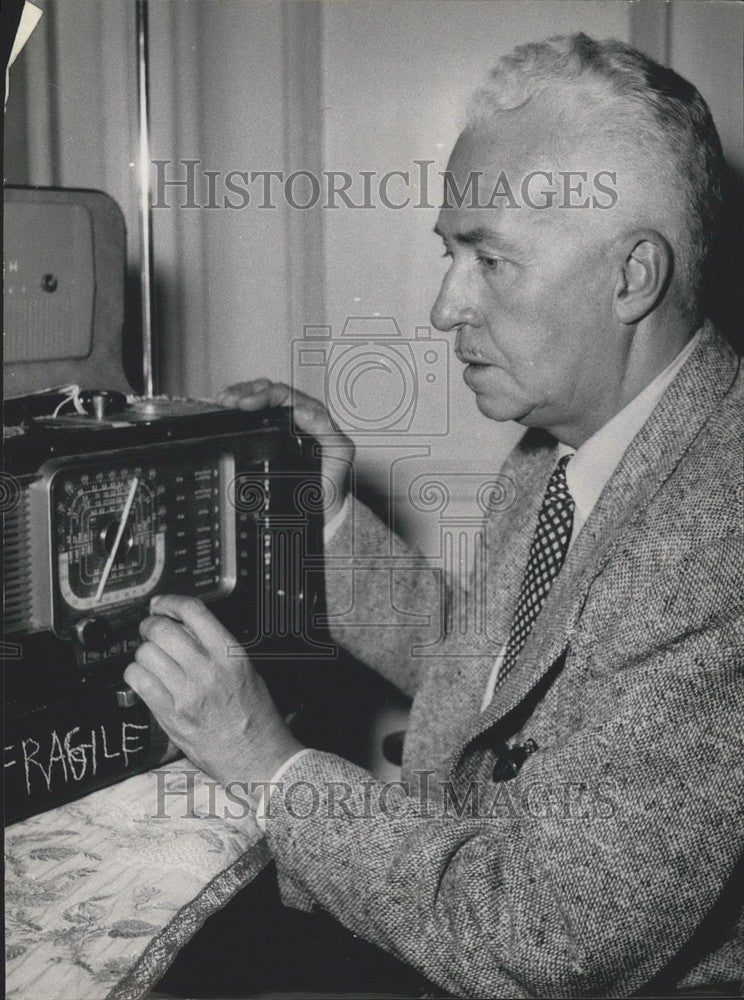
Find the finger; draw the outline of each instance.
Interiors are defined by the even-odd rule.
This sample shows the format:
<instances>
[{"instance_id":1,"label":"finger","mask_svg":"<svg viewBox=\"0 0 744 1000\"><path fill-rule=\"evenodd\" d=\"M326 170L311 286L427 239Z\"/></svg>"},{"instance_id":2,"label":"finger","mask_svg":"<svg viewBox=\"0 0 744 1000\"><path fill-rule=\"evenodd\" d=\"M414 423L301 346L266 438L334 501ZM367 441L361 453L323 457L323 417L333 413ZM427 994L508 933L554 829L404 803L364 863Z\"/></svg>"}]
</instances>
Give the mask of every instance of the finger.
<instances>
[{"instance_id":1,"label":"finger","mask_svg":"<svg viewBox=\"0 0 744 1000\"><path fill-rule=\"evenodd\" d=\"M140 624L139 630L143 638L158 645L169 656L184 667L195 669L201 667L208 652L202 645L194 633L180 621L170 616L155 614L143 620Z\"/></svg>"},{"instance_id":2,"label":"finger","mask_svg":"<svg viewBox=\"0 0 744 1000\"><path fill-rule=\"evenodd\" d=\"M326 409L316 400L301 393L295 392L293 400L293 417L296 427L302 432L323 440L340 437L340 433L333 423Z\"/></svg>"},{"instance_id":3,"label":"finger","mask_svg":"<svg viewBox=\"0 0 744 1000\"><path fill-rule=\"evenodd\" d=\"M271 384L270 380L266 378L261 378L249 381L237 383L226 387L218 396L219 401L226 405L236 405L239 398L254 395L257 393L265 391Z\"/></svg>"},{"instance_id":4,"label":"finger","mask_svg":"<svg viewBox=\"0 0 744 1000\"><path fill-rule=\"evenodd\" d=\"M226 398L231 400L230 405L247 410L255 410L270 407L284 406L290 397L291 390L287 384L279 382L268 382L262 380L265 384L248 383L248 392L235 391L240 387L233 387L229 390Z\"/></svg>"},{"instance_id":5,"label":"finger","mask_svg":"<svg viewBox=\"0 0 744 1000\"><path fill-rule=\"evenodd\" d=\"M138 665L161 683L168 691L172 693L183 688L186 682L185 674L179 663L162 650L158 645L148 641L139 646L135 652L135 660Z\"/></svg>"},{"instance_id":6,"label":"finger","mask_svg":"<svg viewBox=\"0 0 744 1000\"><path fill-rule=\"evenodd\" d=\"M299 390L293 388L291 399L295 424L304 432L312 435L322 441L325 448L336 445L345 449L353 448L352 442L335 424L325 404L319 400Z\"/></svg>"},{"instance_id":7,"label":"finger","mask_svg":"<svg viewBox=\"0 0 744 1000\"><path fill-rule=\"evenodd\" d=\"M324 404L314 397L280 382L275 383L263 378L227 387L219 397L219 401L224 405L247 410L254 410L274 406L292 405L295 424L300 431L317 437L338 437L345 440L333 423Z\"/></svg>"},{"instance_id":8,"label":"finger","mask_svg":"<svg viewBox=\"0 0 744 1000\"><path fill-rule=\"evenodd\" d=\"M189 629L211 657L221 658L227 656L228 648L232 646L239 647L237 641L221 624L199 599L166 593L153 598L151 602L151 609L157 616L166 615L181 622Z\"/></svg>"},{"instance_id":9,"label":"finger","mask_svg":"<svg viewBox=\"0 0 744 1000\"><path fill-rule=\"evenodd\" d=\"M124 680L132 689L147 705L159 721L174 716L174 704L172 694L159 678L136 661L127 666L123 675Z\"/></svg>"},{"instance_id":10,"label":"finger","mask_svg":"<svg viewBox=\"0 0 744 1000\"><path fill-rule=\"evenodd\" d=\"M317 399L282 382L272 382L264 377L248 382L239 383L228 387L220 394L219 399L223 404L248 409L255 409L271 406L281 406L290 403L298 413L298 425L302 426L303 421L309 421L313 430L319 430L325 433L332 433L335 429L328 415L326 407Z\"/></svg>"}]
</instances>

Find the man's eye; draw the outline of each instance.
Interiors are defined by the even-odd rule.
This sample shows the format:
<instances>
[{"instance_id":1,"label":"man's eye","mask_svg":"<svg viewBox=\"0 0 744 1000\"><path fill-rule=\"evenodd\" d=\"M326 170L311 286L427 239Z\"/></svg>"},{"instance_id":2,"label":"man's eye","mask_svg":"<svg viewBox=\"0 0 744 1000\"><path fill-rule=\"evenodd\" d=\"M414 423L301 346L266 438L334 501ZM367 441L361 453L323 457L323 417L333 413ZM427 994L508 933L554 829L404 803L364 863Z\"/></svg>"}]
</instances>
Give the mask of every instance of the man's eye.
<instances>
[{"instance_id":1,"label":"man's eye","mask_svg":"<svg viewBox=\"0 0 744 1000\"><path fill-rule=\"evenodd\" d=\"M452 258L452 253L449 249L445 249L443 253L442 254L442 258Z\"/></svg>"},{"instance_id":2,"label":"man's eye","mask_svg":"<svg viewBox=\"0 0 744 1000\"><path fill-rule=\"evenodd\" d=\"M485 255L479 255L477 259L480 266L486 270L495 270L501 262L500 259Z\"/></svg>"}]
</instances>

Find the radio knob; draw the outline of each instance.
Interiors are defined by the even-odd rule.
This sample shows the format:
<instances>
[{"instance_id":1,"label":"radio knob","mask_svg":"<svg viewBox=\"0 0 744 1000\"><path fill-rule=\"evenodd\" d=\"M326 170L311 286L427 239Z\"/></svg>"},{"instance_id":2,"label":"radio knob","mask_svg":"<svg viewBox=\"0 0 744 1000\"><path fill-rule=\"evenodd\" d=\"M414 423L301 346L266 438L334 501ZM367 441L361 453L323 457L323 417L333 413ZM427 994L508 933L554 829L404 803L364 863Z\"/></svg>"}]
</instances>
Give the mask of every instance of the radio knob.
<instances>
[{"instance_id":1,"label":"radio knob","mask_svg":"<svg viewBox=\"0 0 744 1000\"><path fill-rule=\"evenodd\" d=\"M103 421L109 416L123 411L127 406L127 399L124 393L111 390L86 390L79 394L79 401L88 414L98 421Z\"/></svg>"},{"instance_id":2,"label":"radio knob","mask_svg":"<svg viewBox=\"0 0 744 1000\"><path fill-rule=\"evenodd\" d=\"M91 617L82 619L75 624L76 632L82 646L91 650L102 651L110 646L113 641L113 635L104 618Z\"/></svg>"},{"instance_id":3,"label":"radio knob","mask_svg":"<svg viewBox=\"0 0 744 1000\"><path fill-rule=\"evenodd\" d=\"M123 688L116 690L115 695L117 706L121 708L130 708L135 706L139 700L138 696L130 687L125 685Z\"/></svg>"}]
</instances>

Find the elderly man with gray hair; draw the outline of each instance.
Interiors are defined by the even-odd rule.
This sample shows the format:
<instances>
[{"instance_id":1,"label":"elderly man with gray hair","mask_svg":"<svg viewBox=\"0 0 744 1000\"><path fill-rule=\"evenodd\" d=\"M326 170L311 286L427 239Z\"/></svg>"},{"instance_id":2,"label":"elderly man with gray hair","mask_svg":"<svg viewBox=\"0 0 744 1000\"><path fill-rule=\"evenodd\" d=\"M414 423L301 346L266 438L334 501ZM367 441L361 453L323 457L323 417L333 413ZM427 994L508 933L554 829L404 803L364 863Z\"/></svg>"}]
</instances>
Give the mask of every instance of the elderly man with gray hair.
<instances>
[{"instance_id":1,"label":"elderly man with gray hair","mask_svg":"<svg viewBox=\"0 0 744 1000\"><path fill-rule=\"evenodd\" d=\"M480 412L497 421L516 420L528 429L503 468L518 490L519 503L486 517L484 551L469 594L485 629L440 629L442 603L438 578L397 543L394 572L374 561L390 549L390 532L356 499L344 496L343 461L353 458L353 445L334 428L322 403L294 393L297 421L323 443L325 469L339 498L327 514L328 600L335 639L414 698L400 784L394 791L338 756L302 747L286 727L249 662L226 658L227 634L204 607L176 597L158 598L127 677L185 753L217 779L253 782L285 902L323 910L346 928L421 973L435 991L472 997L730 995L744 977L742 866L744 782L744 668L743 385L738 358L706 317L702 292L721 200L722 154L708 108L694 86L625 45L576 35L523 46L502 60L477 96L451 157L437 229L449 261L431 321L452 334ZM290 387L261 380L227 389L224 402L249 409L290 401ZM388 606L393 605L432 623L416 630L373 625Z\"/></svg>"}]
</instances>

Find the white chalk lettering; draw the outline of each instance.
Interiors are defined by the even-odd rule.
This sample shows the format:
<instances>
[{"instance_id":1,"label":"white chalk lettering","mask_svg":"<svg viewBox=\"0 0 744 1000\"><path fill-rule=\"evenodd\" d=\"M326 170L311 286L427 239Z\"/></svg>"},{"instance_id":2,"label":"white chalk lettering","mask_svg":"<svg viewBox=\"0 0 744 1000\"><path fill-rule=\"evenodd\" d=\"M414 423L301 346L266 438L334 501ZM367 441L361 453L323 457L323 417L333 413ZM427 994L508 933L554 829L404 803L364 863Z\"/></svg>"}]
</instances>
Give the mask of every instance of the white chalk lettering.
<instances>
[{"instance_id":1,"label":"white chalk lettering","mask_svg":"<svg viewBox=\"0 0 744 1000\"><path fill-rule=\"evenodd\" d=\"M29 765L31 762L35 762L34 758L40 749L40 744L36 741L32 739L26 739L22 741L22 748L24 759L24 764L26 785L28 794L31 794L31 787ZM35 744L35 749L29 757L27 751L27 744ZM47 777L42 767L42 773ZM37 763L37 766L42 766ZM48 788L49 783L47 779Z\"/></svg>"},{"instance_id":2,"label":"white chalk lettering","mask_svg":"<svg viewBox=\"0 0 744 1000\"><path fill-rule=\"evenodd\" d=\"M146 725L139 725L132 723L122 722L122 752L124 756L125 766L129 767L129 756L143 751L146 746L140 745L131 748L128 744L129 739L137 738L135 733L130 736L128 730L135 730L146 731L149 727Z\"/></svg>"},{"instance_id":3,"label":"white chalk lettering","mask_svg":"<svg viewBox=\"0 0 744 1000\"><path fill-rule=\"evenodd\" d=\"M144 736L150 726L122 722L111 752L108 745L111 739L104 724L90 730L90 742L81 739L81 726L74 726L61 735L55 729L40 741L32 737L21 739L18 744L12 744L4 747L6 757L5 768L11 767L23 759L26 791L29 796L34 793L39 782L33 778L36 771L41 773L46 790L51 793L54 785L84 782L87 777L95 776L106 761L114 761L120 759L118 764L109 765L108 769L112 774L131 766L131 758L147 750L147 742Z\"/></svg>"},{"instance_id":4,"label":"white chalk lettering","mask_svg":"<svg viewBox=\"0 0 744 1000\"><path fill-rule=\"evenodd\" d=\"M109 759L113 759L122 755L118 752L113 754L108 754L107 741L105 729L103 725L100 727L101 733L102 744L103 754L104 758Z\"/></svg>"},{"instance_id":5,"label":"white chalk lettering","mask_svg":"<svg viewBox=\"0 0 744 1000\"><path fill-rule=\"evenodd\" d=\"M52 751L49 758L49 772L48 785L51 785L52 766L58 762L62 764L62 768L64 777L65 784L68 780L68 773L63 746L55 729L52 733Z\"/></svg>"},{"instance_id":6,"label":"white chalk lettering","mask_svg":"<svg viewBox=\"0 0 744 1000\"><path fill-rule=\"evenodd\" d=\"M70 746L70 742L73 736L80 731L80 727L75 727L67 733L64 739L64 748L73 778L77 781L82 780L88 769L89 761L92 767L92 775L96 773L96 763L95 731L91 731L91 743L80 743L74 746ZM91 750L90 756L85 752Z\"/></svg>"}]
</instances>

